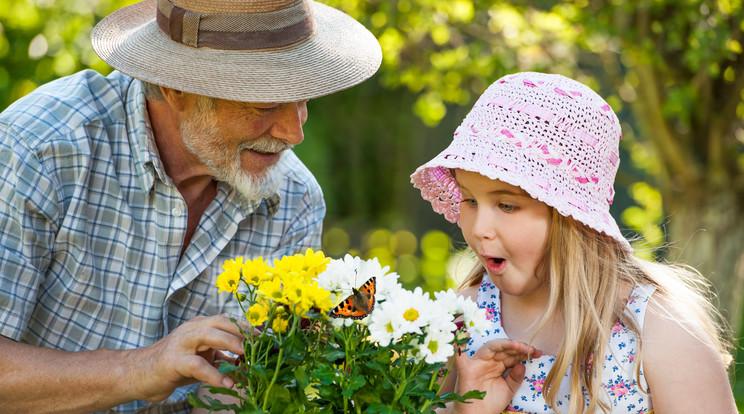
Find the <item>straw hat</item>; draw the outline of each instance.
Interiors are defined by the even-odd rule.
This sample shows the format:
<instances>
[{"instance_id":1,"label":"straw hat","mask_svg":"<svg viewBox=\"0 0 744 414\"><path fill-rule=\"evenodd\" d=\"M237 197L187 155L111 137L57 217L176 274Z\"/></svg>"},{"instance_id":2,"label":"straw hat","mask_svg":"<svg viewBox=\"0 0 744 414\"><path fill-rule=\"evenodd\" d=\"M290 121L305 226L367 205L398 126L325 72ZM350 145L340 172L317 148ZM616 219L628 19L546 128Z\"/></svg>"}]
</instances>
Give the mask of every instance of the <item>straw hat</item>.
<instances>
[{"instance_id":1,"label":"straw hat","mask_svg":"<svg viewBox=\"0 0 744 414\"><path fill-rule=\"evenodd\" d=\"M229 100L251 102L293 102L323 96L355 85L372 76L378 70L381 60L381 49L375 37L354 19L338 10L310 0L147 0L116 11L97 24L91 35L94 49L101 58L113 67L135 78L182 91Z\"/></svg>"}]
</instances>

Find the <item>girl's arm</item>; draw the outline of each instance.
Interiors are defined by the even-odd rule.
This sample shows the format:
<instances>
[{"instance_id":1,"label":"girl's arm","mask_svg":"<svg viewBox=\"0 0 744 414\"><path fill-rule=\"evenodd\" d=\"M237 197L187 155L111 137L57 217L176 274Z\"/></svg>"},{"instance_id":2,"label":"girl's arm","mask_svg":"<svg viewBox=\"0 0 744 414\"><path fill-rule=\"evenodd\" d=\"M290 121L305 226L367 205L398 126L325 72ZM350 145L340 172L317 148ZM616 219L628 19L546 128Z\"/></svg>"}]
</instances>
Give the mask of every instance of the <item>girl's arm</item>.
<instances>
[{"instance_id":1,"label":"girl's arm","mask_svg":"<svg viewBox=\"0 0 744 414\"><path fill-rule=\"evenodd\" d=\"M724 364L718 351L703 341L706 337L702 330L693 323L668 316L664 310L675 309L669 299L659 298L653 295L646 314L642 337L644 372L650 388L651 398L655 414L708 412L713 413L737 413L736 407Z\"/></svg>"}]
</instances>

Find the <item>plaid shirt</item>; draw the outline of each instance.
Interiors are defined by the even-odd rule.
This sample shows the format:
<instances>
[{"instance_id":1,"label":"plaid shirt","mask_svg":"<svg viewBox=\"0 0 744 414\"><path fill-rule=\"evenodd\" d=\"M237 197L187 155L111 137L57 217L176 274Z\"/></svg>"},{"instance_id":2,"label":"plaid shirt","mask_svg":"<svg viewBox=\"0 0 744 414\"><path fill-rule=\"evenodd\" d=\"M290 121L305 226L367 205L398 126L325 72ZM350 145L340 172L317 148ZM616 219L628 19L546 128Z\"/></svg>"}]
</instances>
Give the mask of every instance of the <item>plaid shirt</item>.
<instances>
[{"instance_id":1,"label":"plaid shirt","mask_svg":"<svg viewBox=\"0 0 744 414\"><path fill-rule=\"evenodd\" d=\"M187 225L187 205L160 162L150 127L141 83L116 71L105 78L94 71L84 71L43 86L0 113L0 335L29 344L69 351L140 348L154 343L182 323L196 316L240 311L229 295L219 294L214 284L223 260L237 256L274 258L319 246L325 207L321 191L313 176L291 151L284 154L278 165L286 174L277 196L254 203L245 203L231 187L219 182L217 195L204 213L187 249L179 256ZM157 405L137 400L114 408L114 412L188 412L185 396L193 387L179 389L166 401Z\"/></svg>"}]
</instances>

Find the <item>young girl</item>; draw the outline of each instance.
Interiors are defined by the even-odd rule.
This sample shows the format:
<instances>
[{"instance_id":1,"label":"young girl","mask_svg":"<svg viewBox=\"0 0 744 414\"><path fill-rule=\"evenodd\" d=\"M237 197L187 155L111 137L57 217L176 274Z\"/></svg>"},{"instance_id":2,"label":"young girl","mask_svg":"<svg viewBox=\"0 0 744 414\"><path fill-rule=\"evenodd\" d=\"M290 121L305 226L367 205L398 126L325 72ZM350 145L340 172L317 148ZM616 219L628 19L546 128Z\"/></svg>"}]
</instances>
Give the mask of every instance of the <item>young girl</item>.
<instances>
[{"instance_id":1,"label":"young girl","mask_svg":"<svg viewBox=\"0 0 744 414\"><path fill-rule=\"evenodd\" d=\"M444 387L462 392L477 388L487 392L485 399L446 408L445 412L491 414L504 412L545 413L733 413L737 412L725 369L732 360L717 323L718 316L705 295L705 285L699 275L684 268L645 261L636 257L609 212L614 193L613 183L618 166L619 121L607 103L587 86L562 76L537 73L521 73L503 77L488 88L456 131L451 146L411 175L412 182L437 211L459 226L467 243L478 259L478 264L464 284L464 292L486 309L492 324L483 337L472 337L465 352L456 359L453 372Z\"/></svg>"}]
</instances>

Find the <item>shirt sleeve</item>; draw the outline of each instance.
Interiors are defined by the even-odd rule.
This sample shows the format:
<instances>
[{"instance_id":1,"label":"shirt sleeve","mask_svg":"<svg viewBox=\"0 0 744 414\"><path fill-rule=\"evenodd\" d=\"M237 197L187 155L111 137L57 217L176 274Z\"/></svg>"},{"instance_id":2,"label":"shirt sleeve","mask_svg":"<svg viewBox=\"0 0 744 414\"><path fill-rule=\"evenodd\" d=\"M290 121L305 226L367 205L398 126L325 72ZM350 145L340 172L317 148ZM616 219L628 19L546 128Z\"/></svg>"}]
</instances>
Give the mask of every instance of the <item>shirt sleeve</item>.
<instances>
[{"instance_id":1,"label":"shirt sleeve","mask_svg":"<svg viewBox=\"0 0 744 414\"><path fill-rule=\"evenodd\" d=\"M283 237L278 257L304 252L308 248L319 250L322 244L321 242L323 221L326 211L326 207L322 191L317 182L313 179L308 185L308 191L303 195L302 204L290 225L288 230Z\"/></svg>"},{"instance_id":2,"label":"shirt sleeve","mask_svg":"<svg viewBox=\"0 0 744 414\"><path fill-rule=\"evenodd\" d=\"M46 172L36 154L27 148L23 139L7 125L0 124L0 335L17 341L22 337L35 306L41 284L52 257L52 250L57 228L55 220L58 216L59 210L57 186Z\"/></svg>"}]
</instances>

